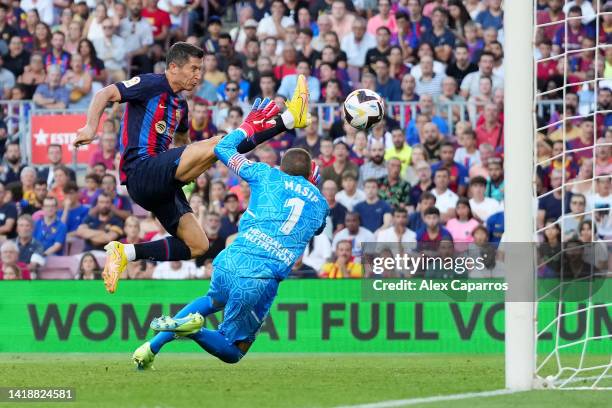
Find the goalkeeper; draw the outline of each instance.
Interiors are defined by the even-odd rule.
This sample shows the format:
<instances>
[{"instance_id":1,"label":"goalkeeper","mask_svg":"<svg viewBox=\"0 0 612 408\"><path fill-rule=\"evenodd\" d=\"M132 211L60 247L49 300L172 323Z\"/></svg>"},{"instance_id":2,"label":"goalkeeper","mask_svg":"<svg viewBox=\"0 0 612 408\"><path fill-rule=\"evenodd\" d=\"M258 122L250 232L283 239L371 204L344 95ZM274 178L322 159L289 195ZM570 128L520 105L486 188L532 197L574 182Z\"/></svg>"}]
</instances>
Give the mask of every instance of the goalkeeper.
<instances>
[{"instance_id":1,"label":"goalkeeper","mask_svg":"<svg viewBox=\"0 0 612 408\"><path fill-rule=\"evenodd\" d=\"M258 99L241 127L227 135L215 148L214 152L220 160L242 178L248 182L252 191L250 203L240 221L238 235L235 241L214 259L211 285L207 295L194 300L174 317L161 317L151 322L151 328L160 332L150 342L146 342L134 352L133 359L139 369L151 368L155 356L165 344L173 340L175 335L188 337L197 342L203 349L227 363L236 363L243 357L250 347L267 314L276 295L279 282L286 278L295 262L313 236L323 230L328 209L326 201L315 185L318 177L318 168L312 161L309 153L302 149L288 149L281 162L280 170L263 163L254 163L238 152L236 147L246 138L275 125L273 117L278 114L278 107L267 99L262 102ZM217 331L203 328L204 316L224 309L224 319Z\"/></svg>"}]
</instances>

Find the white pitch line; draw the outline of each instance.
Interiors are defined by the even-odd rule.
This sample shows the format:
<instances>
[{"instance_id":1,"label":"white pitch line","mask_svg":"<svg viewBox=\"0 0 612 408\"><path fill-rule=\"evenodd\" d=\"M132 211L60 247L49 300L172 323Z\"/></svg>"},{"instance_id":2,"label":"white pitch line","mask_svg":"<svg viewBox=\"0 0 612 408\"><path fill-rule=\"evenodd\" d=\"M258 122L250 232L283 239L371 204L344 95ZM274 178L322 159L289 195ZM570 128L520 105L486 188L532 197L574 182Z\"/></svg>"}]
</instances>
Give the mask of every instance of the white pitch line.
<instances>
[{"instance_id":1,"label":"white pitch line","mask_svg":"<svg viewBox=\"0 0 612 408\"><path fill-rule=\"evenodd\" d=\"M383 408L400 407L419 404L423 404L437 402L457 400L505 395L523 391L519 391L504 389L498 390L456 394L435 396L409 399L384 401L373 403L354 405L341 406L336 408Z\"/></svg>"}]
</instances>

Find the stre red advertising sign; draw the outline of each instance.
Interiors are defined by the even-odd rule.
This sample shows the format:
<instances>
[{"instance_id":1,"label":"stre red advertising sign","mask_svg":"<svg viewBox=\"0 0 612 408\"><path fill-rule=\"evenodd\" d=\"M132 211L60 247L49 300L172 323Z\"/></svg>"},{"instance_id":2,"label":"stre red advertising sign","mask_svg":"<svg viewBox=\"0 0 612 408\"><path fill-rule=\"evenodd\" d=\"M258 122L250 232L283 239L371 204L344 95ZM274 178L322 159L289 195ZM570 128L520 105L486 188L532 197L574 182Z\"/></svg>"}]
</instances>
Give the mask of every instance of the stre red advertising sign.
<instances>
[{"instance_id":1,"label":"stre red advertising sign","mask_svg":"<svg viewBox=\"0 0 612 408\"><path fill-rule=\"evenodd\" d=\"M32 164L44 164L48 163L47 156L47 149L49 145L54 144L62 145L62 162L66 164L71 164L72 160L73 150L72 143L76 137L76 132L79 128L83 127L86 121L86 113L80 114L61 114L33 115L31 119L31 130ZM82 164L88 164L90 158L98 149L98 140L95 140L92 144L79 148L77 154L77 163ZM105 119L105 115L102 116L98 130L98 135L101 134L102 125Z\"/></svg>"}]
</instances>

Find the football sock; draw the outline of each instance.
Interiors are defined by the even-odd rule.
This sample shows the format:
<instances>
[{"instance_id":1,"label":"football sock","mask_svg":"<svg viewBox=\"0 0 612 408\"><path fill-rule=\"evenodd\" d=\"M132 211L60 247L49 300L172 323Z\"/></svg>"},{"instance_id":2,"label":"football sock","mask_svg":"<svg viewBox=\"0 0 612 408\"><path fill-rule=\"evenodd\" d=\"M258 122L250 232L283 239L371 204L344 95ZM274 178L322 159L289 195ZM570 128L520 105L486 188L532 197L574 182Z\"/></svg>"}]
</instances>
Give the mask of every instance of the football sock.
<instances>
[{"instance_id":1,"label":"football sock","mask_svg":"<svg viewBox=\"0 0 612 408\"><path fill-rule=\"evenodd\" d=\"M237 147L237 151L242 154L249 152L254 149L257 145L261 144L282 133L288 130L288 128L285 124L284 119L282 119L282 115L278 115L273 119L277 122L275 126L269 129L254 134L252 138L245 138Z\"/></svg>"},{"instance_id":2,"label":"football sock","mask_svg":"<svg viewBox=\"0 0 612 408\"><path fill-rule=\"evenodd\" d=\"M190 248L180 239L171 236L163 239L134 245L135 253L135 259L145 259L155 261L169 261L188 260L192 258Z\"/></svg>"},{"instance_id":3,"label":"football sock","mask_svg":"<svg viewBox=\"0 0 612 408\"><path fill-rule=\"evenodd\" d=\"M234 344L229 342L219 331L202 328L199 332L188 336L195 341L206 351L212 355L227 363L237 363L244 355L240 349Z\"/></svg>"},{"instance_id":4,"label":"football sock","mask_svg":"<svg viewBox=\"0 0 612 408\"><path fill-rule=\"evenodd\" d=\"M212 299L208 296L203 296L196 299L187 305L177 313L175 317L179 318L187 316L190 313L199 313L204 317L221 309L219 308L215 308ZM174 332L159 332L150 342L151 349L153 353L157 354L163 345L174 340Z\"/></svg>"}]
</instances>

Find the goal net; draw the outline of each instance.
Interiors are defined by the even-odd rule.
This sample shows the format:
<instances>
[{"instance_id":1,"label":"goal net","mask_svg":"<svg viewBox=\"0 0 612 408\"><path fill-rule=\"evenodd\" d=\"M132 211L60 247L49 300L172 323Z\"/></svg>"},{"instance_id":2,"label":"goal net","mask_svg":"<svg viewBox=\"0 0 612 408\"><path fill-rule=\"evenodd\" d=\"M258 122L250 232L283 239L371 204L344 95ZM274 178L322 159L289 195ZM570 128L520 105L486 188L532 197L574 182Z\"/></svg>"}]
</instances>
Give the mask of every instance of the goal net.
<instances>
[{"instance_id":1,"label":"goal net","mask_svg":"<svg viewBox=\"0 0 612 408\"><path fill-rule=\"evenodd\" d=\"M533 0L533 52L535 59L533 74L533 179L532 196L535 239L538 243L535 257L535 308L534 387L569 389L612 389L612 303L609 247L612 248L612 195L610 191L612 160L612 6L604 1L544 1Z\"/></svg>"}]
</instances>

